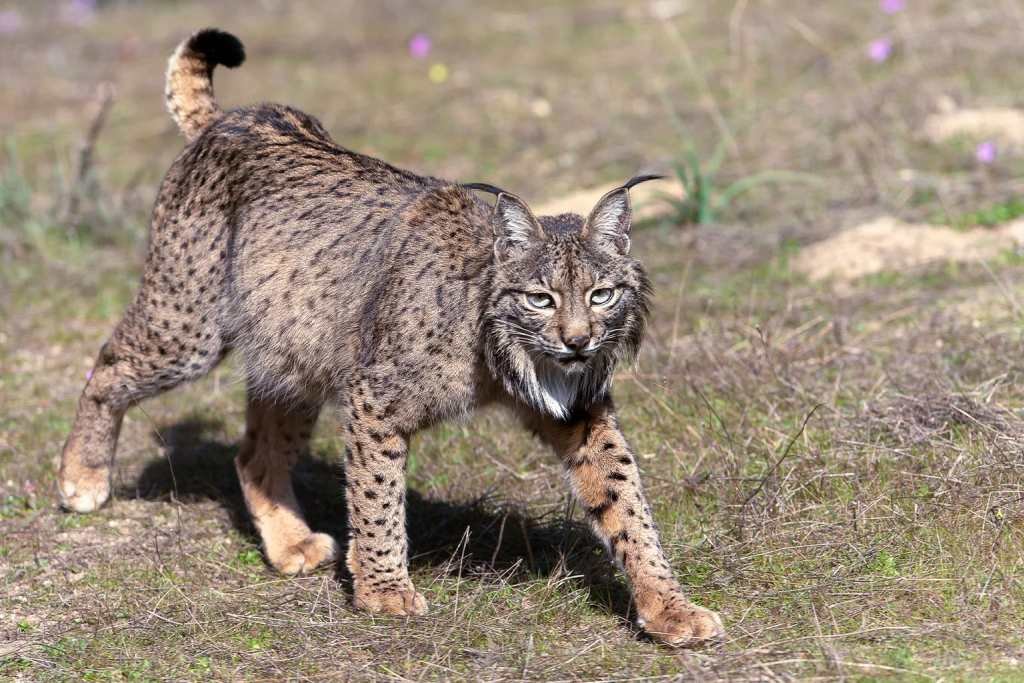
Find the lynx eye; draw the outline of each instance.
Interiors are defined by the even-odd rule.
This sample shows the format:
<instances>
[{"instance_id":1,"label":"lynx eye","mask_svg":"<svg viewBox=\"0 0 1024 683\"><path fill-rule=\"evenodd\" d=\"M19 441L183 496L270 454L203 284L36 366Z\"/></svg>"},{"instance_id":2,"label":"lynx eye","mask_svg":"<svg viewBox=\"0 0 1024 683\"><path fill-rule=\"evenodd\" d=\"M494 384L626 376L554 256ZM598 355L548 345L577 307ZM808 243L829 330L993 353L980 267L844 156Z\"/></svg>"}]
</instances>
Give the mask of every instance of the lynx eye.
<instances>
[{"instance_id":1,"label":"lynx eye","mask_svg":"<svg viewBox=\"0 0 1024 683\"><path fill-rule=\"evenodd\" d=\"M608 304L613 298L616 291L612 288L599 288L591 292L590 299L590 304L597 306Z\"/></svg>"},{"instance_id":2,"label":"lynx eye","mask_svg":"<svg viewBox=\"0 0 1024 683\"><path fill-rule=\"evenodd\" d=\"M525 293L525 300L530 307L536 309L547 309L552 308L556 305L553 297L545 293L536 292L534 293Z\"/></svg>"}]
</instances>

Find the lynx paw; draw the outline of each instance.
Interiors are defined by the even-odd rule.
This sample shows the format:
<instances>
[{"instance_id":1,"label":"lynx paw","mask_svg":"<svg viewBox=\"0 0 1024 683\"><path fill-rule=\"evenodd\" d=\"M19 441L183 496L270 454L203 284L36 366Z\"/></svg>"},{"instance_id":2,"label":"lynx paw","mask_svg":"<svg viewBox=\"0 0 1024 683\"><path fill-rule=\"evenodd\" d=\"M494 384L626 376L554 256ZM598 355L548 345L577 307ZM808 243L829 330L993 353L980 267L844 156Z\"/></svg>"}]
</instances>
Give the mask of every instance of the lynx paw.
<instances>
[{"instance_id":1,"label":"lynx paw","mask_svg":"<svg viewBox=\"0 0 1024 683\"><path fill-rule=\"evenodd\" d=\"M410 585L402 589L361 590L357 585L353 603L356 608L376 613L404 616L422 616L427 614L428 608L425 598Z\"/></svg>"},{"instance_id":2,"label":"lynx paw","mask_svg":"<svg viewBox=\"0 0 1024 683\"><path fill-rule=\"evenodd\" d=\"M108 467L92 468L78 467L71 471L63 469L60 474L58 484L58 490L62 507L67 510L82 513L92 512L100 508L110 497L110 473Z\"/></svg>"},{"instance_id":3,"label":"lynx paw","mask_svg":"<svg viewBox=\"0 0 1024 683\"><path fill-rule=\"evenodd\" d=\"M673 647L684 647L697 645L710 640L720 639L725 634L721 618L714 612L692 604L685 603L668 607L655 617L641 621L644 630L656 640Z\"/></svg>"},{"instance_id":4,"label":"lynx paw","mask_svg":"<svg viewBox=\"0 0 1024 683\"><path fill-rule=\"evenodd\" d=\"M294 575L308 573L323 564L332 561L337 558L338 550L337 543L330 535L322 533L311 533L303 540L287 548L282 552L269 557L271 564L281 573L287 575Z\"/></svg>"}]
</instances>

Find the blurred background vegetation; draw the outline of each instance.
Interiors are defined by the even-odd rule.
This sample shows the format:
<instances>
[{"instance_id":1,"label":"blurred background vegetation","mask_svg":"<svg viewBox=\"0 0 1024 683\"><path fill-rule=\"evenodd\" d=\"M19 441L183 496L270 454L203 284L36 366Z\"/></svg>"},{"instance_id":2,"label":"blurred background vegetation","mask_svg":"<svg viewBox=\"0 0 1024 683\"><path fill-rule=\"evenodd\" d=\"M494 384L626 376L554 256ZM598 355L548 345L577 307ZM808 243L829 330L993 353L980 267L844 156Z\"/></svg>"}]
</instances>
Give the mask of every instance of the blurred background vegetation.
<instances>
[{"instance_id":1,"label":"blurred background vegetation","mask_svg":"<svg viewBox=\"0 0 1024 683\"><path fill-rule=\"evenodd\" d=\"M345 679L588 680L621 678L1020 680L1024 615L1021 327L1019 234L1024 164L1024 4L1016 0L870 0L826 3L811 0L447 1L219 2L48 0L0 3L0 660L0 678L19 680ZM624 590L582 528L552 458L501 414L433 430L416 441L410 468L415 579L432 600L432 617L408 624L352 613L342 573L284 580L270 574L241 511L230 462L242 424L243 392L230 362L204 381L131 411L121 436L117 502L92 518L58 513L53 490L55 463L92 358L132 295L141 267L148 213L161 176L184 143L162 106L166 58L187 34L206 25L230 30L247 45L246 64L214 74L217 97L225 108L261 101L285 102L318 116L339 144L433 176L500 184L540 207L654 168L677 177L648 202L634 242L651 271L658 295L645 353L616 379L624 426L637 448L668 551L695 599L724 613L731 637L720 650L676 655L645 642L634 627ZM342 535L336 421L324 416L311 459L299 468L303 501L318 526Z\"/></svg>"}]
</instances>

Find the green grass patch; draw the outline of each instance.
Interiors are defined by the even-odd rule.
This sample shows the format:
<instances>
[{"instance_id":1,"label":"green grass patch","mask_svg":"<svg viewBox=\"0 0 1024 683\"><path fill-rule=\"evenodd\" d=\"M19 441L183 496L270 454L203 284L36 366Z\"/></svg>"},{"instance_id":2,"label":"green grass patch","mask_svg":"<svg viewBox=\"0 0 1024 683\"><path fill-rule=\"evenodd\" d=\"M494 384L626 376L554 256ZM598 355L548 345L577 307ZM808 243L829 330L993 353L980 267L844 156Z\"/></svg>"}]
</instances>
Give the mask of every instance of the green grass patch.
<instances>
[{"instance_id":1,"label":"green grass patch","mask_svg":"<svg viewBox=\"0 0 1024 683\"><path fill-rule=\"evenodd\" d=\"M960 214L952 215L942 213L934 215L934 222L945 224L960 229L968 229L978 227L995 227L1012 221L1024 215L1024 198L1016 197L1011 198L982 207L975 210Z\"/></svg>"}]
</instances>

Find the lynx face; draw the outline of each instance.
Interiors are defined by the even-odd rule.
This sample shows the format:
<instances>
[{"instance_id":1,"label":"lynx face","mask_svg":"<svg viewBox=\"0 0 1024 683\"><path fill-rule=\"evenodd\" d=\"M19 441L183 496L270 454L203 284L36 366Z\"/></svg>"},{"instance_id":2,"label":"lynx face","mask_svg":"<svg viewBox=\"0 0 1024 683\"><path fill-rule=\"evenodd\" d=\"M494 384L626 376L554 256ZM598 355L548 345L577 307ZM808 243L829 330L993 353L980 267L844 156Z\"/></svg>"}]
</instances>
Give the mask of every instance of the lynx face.
<instances>
[{"instance_id":1,"label":"lynx face","mask_svg":"<svg viewBox=\"0 0 1024 683\"><path fill-rule=\"evenodd\" d=\"M495 291L488 317L488 358L495 375L503 380L507 389L530 405L559 418L567 418L574 409L587 407L606 393L617 360L631 357L637 350L643 333L649 285L640 263L628 255L630 214L627 190L623 188L606 195L587 219L571 214L536 219L521 200L502 192L495 207Z\"/></svg>"}]
</instances>

